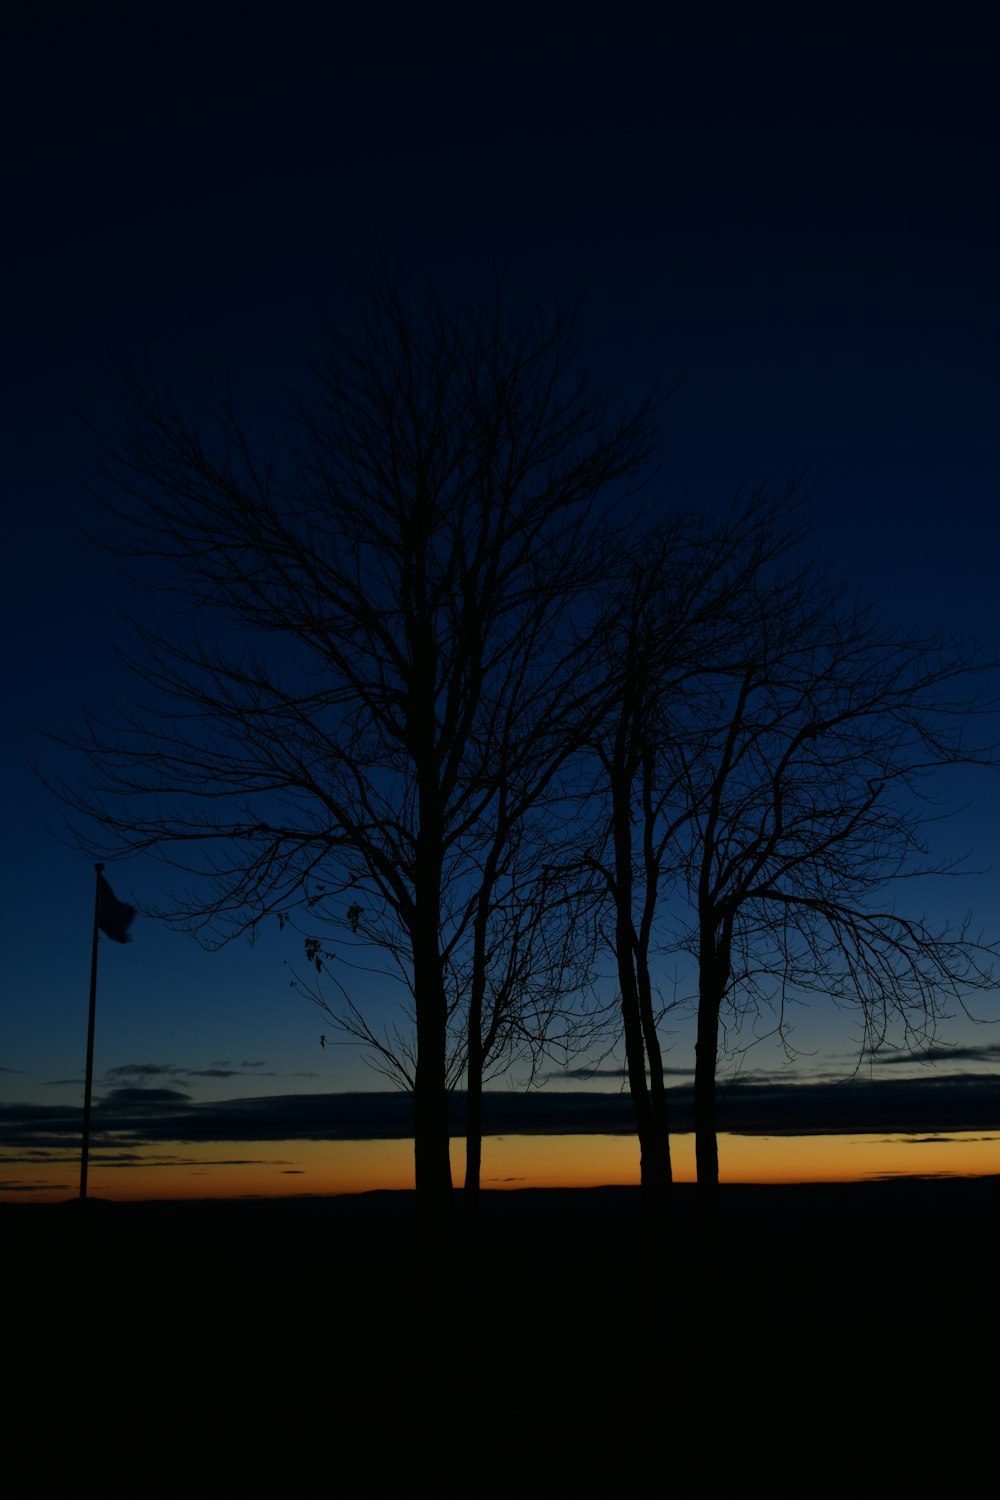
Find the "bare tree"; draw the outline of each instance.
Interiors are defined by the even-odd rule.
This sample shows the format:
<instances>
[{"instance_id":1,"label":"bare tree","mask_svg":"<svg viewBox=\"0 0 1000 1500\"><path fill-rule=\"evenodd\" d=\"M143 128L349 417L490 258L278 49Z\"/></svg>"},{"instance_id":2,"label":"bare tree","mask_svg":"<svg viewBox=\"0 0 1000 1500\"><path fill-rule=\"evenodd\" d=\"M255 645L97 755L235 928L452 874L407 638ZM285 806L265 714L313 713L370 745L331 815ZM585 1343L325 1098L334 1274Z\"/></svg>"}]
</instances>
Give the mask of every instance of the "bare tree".
<instances>
[{"instance_id":1,"label":"bare tree","mask_svg":"<svg viewBox=\"0 0 1000 1500\"><path fill-rule=\"evenodd\" d=\"M721 522L689 511L655 521L620 558L620 575L610 580L603 635L604 673L617 686L615 695L590 744L599 768L597 837L586 857L606 893L611 915L607 939L615 958L626 1065L640 1148L640 1178L648 1208L662 1203L672 1179L668 1111L654 974L656 949L668 946L662 916L684 874L683 860L693 816L687 759L692 737L704 732L707 681L741 649L747 590L754 586L767 562L774 564L796 544L802 531L796 516L796 484L780 494L739 495Z\"/></svg>"},{"instance_id":2,"label":"bare tree","mask_svg":"<svg viewBox=\"0 0 1000 1500\"><path fill-rule=\"evenodd\" d=\"M463 970L458 975L457 988L468 996L464 1032L466 1095L466 1200L474 1201L480 1186L485 1083L517 1061L527 1065L529 1082L535 1080L541 1060L556 1057L564 1065L570 1054L586 1047L594 1034L594 1019L584 1009L591 981L591 966L595 943L587 909L557 863L550 862L554 851L552 842L524 838L518 822L507 825L509 806L501 795L501 810L486 858L471 927L471 942Z\"/></svg>"},{"instance_id":3,"label":"bare tree","mask_svg":"<svg viewBox=\"0 0 1000 1500\"><path fill-rule=\"evenodd\" d=\"M606 1008L589 1003L596 938L590 904L568 877L564 848L539 837L538 817L510 824L503 794L481 873L471 923L449 954L445 968L450 1017L447 1077L449 1090L464 1087L466 1161L464 1196L467 1209L475 1210L481 1184L484 1086L515 1066L525 1087L535 1084L543 1059L565 1067L572 1054L585 1049L606 1029ZM305 958L313 973L294 981L342 1033L364 1046L376 1070L412 1091L416 1085L416 1055L411 1012L406 1023L377 1027L352 995L337 968L351 951L341 943L335 951L316 936L305 939ZM352 906L345 921L355 939L364 944L363 910Z\"/></svg>"},{"instance_id":4,"label":"bare tree","mask_svg":"<svg viewBox=\"0 0 1000 1500\"><path fill-rule=\"evenodd\" d=\"M85 846L117 857L151 849L194 879L166 915L222 942L275 914L346 920L382 948L412 997L415 1167L419 1203L436 1211L449 1199L449 1037L464 1032L470 1081L490 1051L488 1022L458 1016L470 997L448 988L464 946L478 945L471 1005L485 1005L484 978L492 963L488 926L514 900L513 842L567 760L578 719L571 683L609 512L645 474L651 451L647 405L620 416L575 368L575 319L512 318L499 300L455 314L431 289L415 299L378 266L366 268L356 288L361 331L349 337L333 330L311 395L297 403L297 437L261 452L226 397L190 416L150 377L125 376L128 423L104 448L108 525L101 539L133 567L144 564L151 593L189 611L166 621L132 620L137 644L124 658L147 691L116 721L91 720L73 740L91 772L60 795L90 823ZM499 1012L513 1026L515 983Z\"/></svg>"},{"instance_id":5,"label":"bare tree","mask_svg":"<svg viewBox=\"0 0 1000 1500\"><path fill-rule=\"evenodd\" d=\"M585 857L608 897L627 1071L640 1146L641 1180L647 1202L663 1201L671 1177L669 1125L654 971L656 954L683 949L694 955L698 974L695 1112L698 1182L704 1224L711 1232L716 1216L718 1157L715 1104L720 1028L727 1013L778 1011L771 1026L784 1034L784 1002L791 995L825 994L861 1015L864 1049L876 1050L894 1023L911 1044L928 1038L950 1005L962 1006L969 991L991 985L994 950L965 925L934 927L921 917L901 913L887 895L895 883L951 870L927 857L923 836L941 809L927 801L929 781L940 768L967 762L993 764L993 749L968 742L971 722L992 706L984 692L995 662L972 644L942 636L925 639L888 630L802 557L806 533L795 483L780 495L739 497L721 521L680 514L654 525L618 563L605 611L605 672L618 689L590 743L599 769L597 833ZM683 915L686 899L695 913L689 927Z\"/></svg>"},{"instance_id":6,"label":"bare tree","mask_svg":"<svg viewBox=\"0 0 1000 1500\"><path fill-rule=\"evenodd\" d=\"M668 1114L651 961L658 901L674 851L676 797L671 804L671 786L662 782L660 745L677 688L677 627L684 613L683 596L674 592L688 554L682 523L676 521L657 534L645 533L637 550L625 563L606 621L606 666L619 690L606 719L593 738L598 770L598 838L586 857L607 894L610 911L608 942L615 958L626 1065L640 1151L640 1177L645 1199L663 1198L672 1180Z\"/></svg>"},{"instance_id":7,"label":"bare tree","mask_svg":"<svg viewBox=\"0 0 1000 1500\"><path fill-rule=\"evenodd\" d=\"M969 992L991 986L995 950L964 923L937 926L896 906L900 883L955 872L953 864L931 860L926 847L927 826L942 815L930 796L932 778L943 766L995 763L991 745L969 742L970 725L993 707L984 692L995 663L972 644L950 637L923 638L887 629L809 567L778 568L763 555L740 601L742 647L703 680L699 712L670 750L691 813L682 830L688 891L695 915L687 945L697 960L699 980L695 1086L696 1156L703 1221L711 1233L717 1216L718 1156L715 1101L720 1025L725 1009L777 1007L774 1025L781 1031L788 997L823 993L861 1017L864 1051L874 1051L895 1026L909 1045L926 1042L950 1007L965 1008Z\"/></svg>"}]
</instances>

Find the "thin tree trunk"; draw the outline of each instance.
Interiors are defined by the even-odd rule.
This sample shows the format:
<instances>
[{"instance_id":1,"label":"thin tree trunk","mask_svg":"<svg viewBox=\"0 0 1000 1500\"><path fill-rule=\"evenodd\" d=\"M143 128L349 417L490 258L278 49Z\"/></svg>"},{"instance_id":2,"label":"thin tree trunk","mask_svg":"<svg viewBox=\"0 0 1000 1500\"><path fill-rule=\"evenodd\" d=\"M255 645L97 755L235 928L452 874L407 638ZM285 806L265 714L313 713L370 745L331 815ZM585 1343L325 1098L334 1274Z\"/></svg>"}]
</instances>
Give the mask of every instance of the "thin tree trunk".
<instances>
[{"instance_id":1,"label":"thin tree trunk","mask_svg":"<svg viewBox=\"0 0 1000 1500\"><path fill-rule=\"evenodd\" d=\"M648 1184L644 1172L641 1178L643 1185L665 1201L672 1185L672 1168L668 1110L664 1080L662 1054L656 1029L651 986L646 955L637 955L637 983L639 1010L649 1076L648 1107L650 1142L650 1174Z\"/></svg>"},{"instance_id":2,"label":"thin tree trunk","mask_svg":"<svg viewBox=\"0 0 1000 1500\"><path fill-rule=\"evenodd\" d=\"M694 1114L699 1217L703 1235L708 1243L715 1245L719 1226L719 1170L716 1113L716 1082L719 1018L728 975L728 965L719 960L714 951L703 957L700 965L694 1096Z\"/></svg>"},{"instance_id":3,"label":"thin tree trunk","mask_svg":"<svg viewBox=\"0 0 1000 1500\"><path fill-rule=\"evenodd\" d=\"M494 1030L484 1042L483 1029L483 1014L487 980L486 938L490 903L501 846L498 838L494 842L483 871L473 935L473 960L466 1031L467 1060L466 1167L463 1198L465 1210L472 1217L478 1212L481 1179L483 1078L485 1061L495 1035ZM509 827L502 811L506 804L501 790L501 808L498 812L498 824L505 830Z\"/></svg>"},{"instance_id":4,"label":"thin tree trunk","mask_svg":"<svg viewBox=\"0 0 1000 1500\"><path fill-rule=\"evenodd\" d=\"M631 775L626 771L612 771L612 810L615 865L616 950L627 1067L640 1150L640 1180L645 1212L661 1213L671 1181L670 1152L665 1103L662 1093L662 1062L656 1047L661 1098L656 1098L657 1068L652 1068L651 1086L647 1079L649 1049L642 1011L642 981L649 978L645 970L645 955L637 943L632 913L633 859L631 816ZM619 739L623 737L628 720L624 714Z\"/></svg>"},{"instance_id":5,"label":"thin tree trunk","mask_svg":"<svg viewBox=\"0 0 1000 1500\"><path fill-rule=\"evenodd\" d=\"M439 781L439 757L434 707L436 653L433 631L426 615L418 613L411 628L414 644L407 712L407 730L416 769L418 820L413 876L414 899L411 931L417 1051L414 1091L415 1186L418 1214L425 1225L442 1224L450 1213L452 1188L447 1081L447 1009L440 946L443 857L443 799ZM426 598L426 547L432 524L427 515L428 507L425 495L416 508L414 519L414 597L420 602Z\"/></svg>"},{"instance_id":6,"label":"thin tree trunk","mask_svg":"<svg viewBox=\"0 0 1000 1500\"><path fill-rule=\"evenodd\" d=\"M452 1189L448 1097L446 1082L446 1010L439 968L436 976L432 973L422 980L416 951L414 968L417 993L421 998L417 1006L417 1058L413 1095L414 1115L415 1186L419 1212L425 1218L445 1217L450 1211ZM439 995L432 995L436 977Z\"/></svg>"},{"instance_id":7,"label":"thin tree trunk","mask_svg":"<svg viewBox=\"0 0 1000 1500\"><path fill-rule=\"evenodd\" d=\"M478 1011L474 1019L470 1011L466 1104L466 1168L463 1195L464 1209L472 1216L478 1209L481 1178L482 1142L483 1060L478 1041L480 1021Z\"/></svg>"},{"instance_id":8,"label":"thin tree trunk","mask_svg":"<svg viewBox=\"0 0 1000 1500\"><path fill-rule=\"evenodd\" d=\"M640 1181L645 1190L656 1179L653 1164L655 1156L652 1139L645 1057L632 946L632 927L630 914L625 908L626 892L631 890L630 871L627 885L622 879L621 870L628 867L627 856L620 852L617 861L619 871L616 895L616 954L628 1077L640 1148ZM617 847L622 836L616 825L615 838Z\"/></svg>"}]
</instances>

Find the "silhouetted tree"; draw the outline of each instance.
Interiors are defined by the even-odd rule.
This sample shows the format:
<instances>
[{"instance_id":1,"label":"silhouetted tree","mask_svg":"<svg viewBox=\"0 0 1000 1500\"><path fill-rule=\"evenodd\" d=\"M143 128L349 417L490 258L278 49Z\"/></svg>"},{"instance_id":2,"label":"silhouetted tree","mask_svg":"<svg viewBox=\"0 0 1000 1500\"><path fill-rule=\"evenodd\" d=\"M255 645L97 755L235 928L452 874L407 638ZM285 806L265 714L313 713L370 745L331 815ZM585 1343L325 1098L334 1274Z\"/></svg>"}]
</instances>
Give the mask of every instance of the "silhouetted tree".
<instances>
[{"instance_id":1,"label":"silhouetted tree","mask_svg":"<svg viewBox=\"0 0 1000 1500\"><path fill-rule=\"evenodd\" d=\"M186 412L151 378L124 374L127 426L104 446L107 526L100 540L146 574L149 591L188 612L133 622L137 644L124 658L148 693L113 723L93 719L73 738L93 774L60 794L99 828L85 846L115 857L153 850L195 878L167 915L221 942L273 915L336 919L382 947L412 996L415 1163L418 1198L424 1207L443 1206L451 1191L448 1106L449 1039L459 1035L471 1093L498 1052L498 1033L528 1025L515 972L491 1019L489 990L497 945L515 971L544 890L535 883L522 908L515 844L566 762L579 721L573 685L609 510L644 474L651 449L647 406L618 417L587 379L574 375L575 319L513 318L499 300L455 313L431 289L414 299L383 268L369 266L356 287L361 329L352 336L332 330L312 395L297 402L294 441L258 446L227 398L213 397L196 415ZM464 969L469 993L456 993L448 981Z\"/></svg>"},{"instance_id":2,"label":"silhouetted tree","mask_svg":"<svg viewBox=\"0 0 1000 1500\"><path fill-rule=\"evenodd\" d=\"M456 976L456 989L468 997L464 1031L466 1094L466 1200L474 1200L480 1188L484 1083L507 1069L515 1058L527 1064L532 1082L542 1059L555 1057L564 1064L571 1053L586 1047L594 1032L594 1022L584 1009L595 942L586 907L558 865L546 862L555 851L552 844L523 839L518 823L505 828L508 810L505 806L498 817L493 843L488 851L472 923L471 944L465 963Z\"/></svg>"},{"instance_id":3,"label":"silhouetted tree","mask_svg":"<svg viewBox=\"0 0 1000 1500\"><path fill-rule=\"evenodd\" d=\"M466 1206L474 1210L481 1182L484 1085L519 1063L527 1087L535 1081L543 1058L565 1066L571 1054L586 1048L607 1024L601 1007L587 1006L597 934L586 897L567 877L564 848L539 840L536 817L528 840L524 822L508 824L502 795L490 848L482 870L470 928L448 956L446 970L451 1019L447 1071L448 1087L458 1089L465 1080ZM305 939L305 957L317 976L294 981L342 1032L364 1045L376 1070L412 1091L415 1086L416 1055L412 1033L397 1023L377 1029L333 967L345 956L314 937ZM363 912L354 907L353 934L364 942Z\"/></svg>"},{"instance_id":4,"label":"silhouetted tree","mask_svg":"<svg viewBox=\"0 0 1000 1500\"><path fill-rule=\"evenodd\" d=\"M968 923L938 927L897 907L897 884L955 869L927 858L926 828L941 812L928 802L928 782L941 767L994 761L991 747L968 742L969 724L990 706L981 689L994 664L971 644L944 636L921 638L885 627L807 567L780 569L765 555L740 604L742 644L726 665L716 662L701 686L701 705L688 734L673 741L672 754L691 814L682 829L688 889L695 916L688 944L697 961L699 981L695 1085L696 1156L703 1221L710 1231L715 1227L718 1175L715 1094L721 1020L725 1009L776 1006L781 1030L787 996L822 993L861 1016L864 1051L875 1051L895 1025L910 1045L928 1040L949 1005L964 1007L967 992L991 985L995 947L971 933Z\"/></svg>"},{"instance_id":5,"label":"silhouetted tree","mask_svg":"<svg viewBox=\"0 0 1000 1500\"><path fill-rule=\"evenodd\" d=\"M658 533L645 532L636 551L626 562L606 621L606 671L619 688L606 719L595 734L593 746L600 769L598 840L587 858L605 888L610 908L608 939L615 960L626 1065L640 1151L640 1177L645 1199L664 1196L671 1181L669 1126L651 959L657 904L673 859L677 799L662 778L661 744L669 729L672 700L678 688L678 646L686 664L694 635L684 637L685 566L690 558L682 523L675 521Z\"/></svg>"},{"instance_id":6,"label":"silhouetted tree","mask_svg":"<svg viewBox=\"0 0 1000 1500\"><path fill-rule=\"evenodd\" d=\"M739 496L721 521L686 511L655 522L621 560L621 575L611 583L604 619L604 673L616 686L615 696L591 743L598 765L598 837L587 858L606 892L611 912L608 940L615 957L627 1071L640 1148L640 1177L648 1207L664 1198L672 1177L667 1103L654 974L657 941L661 949L669 943L658 920L683 878L689 826L696 813L689 796L688 757L712 706L704 685L742 649L747 590L754 589L766 562L776 563L799 539L795 485L782 494Z\"/></svg>"}]
</instances>

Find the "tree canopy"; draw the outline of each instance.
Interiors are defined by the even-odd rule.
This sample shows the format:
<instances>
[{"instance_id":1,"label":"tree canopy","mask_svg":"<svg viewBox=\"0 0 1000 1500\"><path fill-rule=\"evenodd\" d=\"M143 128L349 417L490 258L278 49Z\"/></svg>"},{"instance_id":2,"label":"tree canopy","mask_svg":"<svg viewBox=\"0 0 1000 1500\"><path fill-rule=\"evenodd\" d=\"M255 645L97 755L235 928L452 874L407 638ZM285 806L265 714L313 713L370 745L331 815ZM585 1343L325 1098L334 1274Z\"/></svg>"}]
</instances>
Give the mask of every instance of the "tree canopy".
<instances>
[{"instance_id":1,"label":"tree canopy","mask_svg":"<svg viewBox=\"0 0 1000 1500\"><path fill-rule=\"evenodd\" d=\"M860 608L806 556L797 491L740 496L725 513L630 500L651 479L657 451L652 402L623 410L578 371L575 317L511 314L501 297L457 310L426 284L417 294L375 263L355 283L354 329L328 328L325 349L282 437L262 442L227 395L182 404L148 372L121 371L124 427L100 438L103 510L97 536L146 591L121 655L138 687L129 707L63 738L85 757L86 775L57 789L98 858L152 851L187 877L163 915L222 942L270 918L301 927L309 961L321 969L330 942L376 947L406 990L409 1020L379 1032L351 990L330 1012L413 1091L417 1195L440 1207L451 1192L448 1091L464 1078L468 1098L467 1188L479 1187L483 1082L512 1059L590 1039L573 1010L591 975L599 932L611 948L645 1184L660 1193L670 1181L669 1136L653 964L656 951L689 951L699 974L696 1098L699 1180L717 1182L714 1100L720 1025L727 1011L815 991L858 1009L869 1048L898 1020L906 1036L926 1036L948 998L991 983L993 947L963 927L936 927L886 899L897 882L941 870L924 860L925 780L941 766L994 760L993 748L968 738L995 664L967 641L902 633ZM660 914L688 902L688 921L664 933Z\"/></svg>"},{"instance_id":2,"label":"tree canopy","mask_svg":"<svg viewBox=\"0 0 1000 1500\"><path fill-rule=\"evenodd\" d=\"M553 911L573 916L543 882L545 802L575 748L593 681L585 666L593 606L616 505L648 472L654 444L648 403L621 415L575 368L576 330L573 316L514 318L501 299L455 312L429 286L415 296L379 265L367 265L355 288L359 325L350 336L333 327L287 439L261 450L229 399L214 398L192 415L150 377L123 372L127 426L103 444L104 545L146 576L150 595L176 613L131 620L134 644L122 656L145 691L117 721L90 720L75 741L91 769L89 784L61 788L66 802L89 821L88 846L120 855L153 850L194 880L168 913L223 940L273 916L308 912L381 947L412 997L417 1189L427 1198L449 1191L447 1094L455 1033L471 1088L480 1087L485 1065L516 1037L536 969L552 978Z\"/></svg>"}]
</instances>

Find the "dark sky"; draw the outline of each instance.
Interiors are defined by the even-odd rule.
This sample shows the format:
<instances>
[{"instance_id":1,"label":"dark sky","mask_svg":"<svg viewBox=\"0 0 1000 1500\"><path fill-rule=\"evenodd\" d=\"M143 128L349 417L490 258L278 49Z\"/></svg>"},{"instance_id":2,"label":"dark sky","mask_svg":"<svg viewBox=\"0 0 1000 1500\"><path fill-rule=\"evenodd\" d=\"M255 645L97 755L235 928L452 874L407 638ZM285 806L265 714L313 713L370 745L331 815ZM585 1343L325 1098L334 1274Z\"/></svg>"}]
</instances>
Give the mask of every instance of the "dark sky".
<instances>
[{"instance_id":1,"label":"dark sky","mask_svg":"<svg viewBox=\"0 0 1000 1500\"><path fill-rule=\"evenodd\" d=\"M69 1100L79 1088L92 870L46 831L58 812L26 767L30 754L61 770L28 725L72 726L82 704L99 710L124 684L111 660L115 589L103 559L82 547L69 524L93 515L84 415L105 431L117 421L111 362L143 359L175 387L229 374L252 424L269 423L318 341L322 312L336 318L359 239L456 298L480 295L498 270L514 307L585 298L584 355L596 374L630 398L684 376L664 415L666 455L657 493L722 505L741 481L782 483L808 466L818 549L892 616L992 636L996 633L998 336L997 53L975 12L908 7L904 15L691 7L543 6L499 12L465 5L309 12L285 6L264 25L239 12L21 7L7 24L3 65L4 343L4 785L8 800L2 912L8 964L0 1080L4 1099ZM273 1094L359 1086L356 1055L317 1051L314 1012L290 995L279 945L212 958L140 920L133 946L106 959L103 1068L169 1065L246 1095L249 1076ZM997 866L999 794L982 777L945 786L949 800L970 805L943 837L982 870ZM850 1026L821 1012L800 1023L826 1069L853 1066ZM165 883L155 864L139 861L109 872L120 896L155 903ZM992 875L958 890L950 910L972 907L995 935L996 878Z\"/></svg>"}]
</instances>

